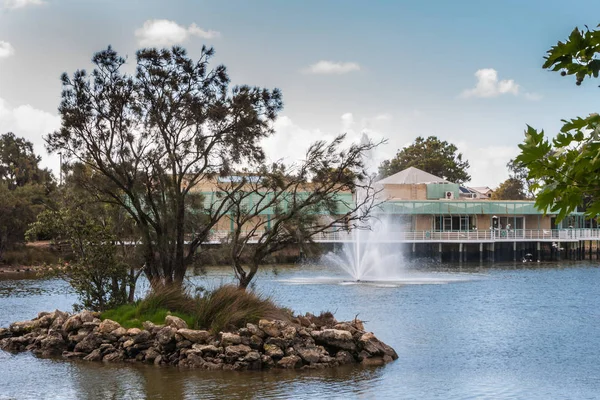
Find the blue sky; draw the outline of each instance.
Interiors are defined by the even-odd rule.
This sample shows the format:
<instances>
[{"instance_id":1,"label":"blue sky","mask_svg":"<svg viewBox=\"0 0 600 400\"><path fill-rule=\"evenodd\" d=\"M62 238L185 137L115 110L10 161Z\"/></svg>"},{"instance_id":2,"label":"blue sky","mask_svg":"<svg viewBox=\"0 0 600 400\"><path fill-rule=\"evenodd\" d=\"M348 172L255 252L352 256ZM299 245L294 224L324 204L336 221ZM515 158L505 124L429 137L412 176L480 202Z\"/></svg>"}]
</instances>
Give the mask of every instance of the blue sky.
<instances>
[{"instance_id":1,"label":"blue sky","mask_svg":"<svg viewBox=\"0 0 600 400\"><path fill-rule=\"evenodd\" d=\"M590 81L578 88L571 79L540 69L547 48L566 37L575 26L600 24L589 16L600 15L600 1L440 1L186 1L0 0L0 132L11 131L32 141L48 166L56 167L56 158L48 157L43 150L43 136L58 126L57 108L60 97L59 74L89 67L92 54L110 45L133 61L136 48L148 45L182 44L195 57L204 43L216 47L215 63L226 64L233 82L283 89L285 107L275 126L278 133L264 143L272 159L285 156L291 161L299 159L311 141L332 137L346 131L350 140L358 140L362 132L389 141L377 151L376 163L395 154L396 150L412 142L416 136L434 135L454 143L471 163L472 186L496 186L507 177L506 162L516 155L527 123L553 134L560 125L560 119L594 113L599 88Z\"/></svg>"}]
</instances>

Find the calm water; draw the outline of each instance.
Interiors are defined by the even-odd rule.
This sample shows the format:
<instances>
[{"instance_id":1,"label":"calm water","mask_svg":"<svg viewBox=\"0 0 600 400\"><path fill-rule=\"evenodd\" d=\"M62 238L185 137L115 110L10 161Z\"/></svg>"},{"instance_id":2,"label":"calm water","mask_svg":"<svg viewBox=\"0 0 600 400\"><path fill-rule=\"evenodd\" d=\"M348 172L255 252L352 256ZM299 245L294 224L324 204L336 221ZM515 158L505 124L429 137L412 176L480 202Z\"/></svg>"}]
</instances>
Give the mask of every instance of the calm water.
<instances>
[{"instance_id":1,"label":"calm water","mask_svg":"<svg viewBox=\"0 0 600 400\"><path fill-rule=\"evenodd\" d=\"M532 399L600 399L600 269L593 264L554 265L524 270L521 265L497 265L492 268L479 268L449 275L432 273L433 282L458 279L448 284L370 285L348 285L331 278L335 272L314 267L300 270L292 268L263 273L257 281L257 289L299 312L332 310L339 320L354 318L356 314L366 322L366 328L397 350L400 359L379 369L355 367L314 372L213 373L140 365L90 363L40 359L27 354L12 355L0 351L0 399L99 399L296 398L300 399L335 398L479 399L483 398ZM40 310L69 309L76 299L64 283L58 280L4 279L0 281L0 326L6 326L12 321L33 318ZM228 270L217 270L191 280L209 287L228 280Z\"/></svg>"}]
</instances>

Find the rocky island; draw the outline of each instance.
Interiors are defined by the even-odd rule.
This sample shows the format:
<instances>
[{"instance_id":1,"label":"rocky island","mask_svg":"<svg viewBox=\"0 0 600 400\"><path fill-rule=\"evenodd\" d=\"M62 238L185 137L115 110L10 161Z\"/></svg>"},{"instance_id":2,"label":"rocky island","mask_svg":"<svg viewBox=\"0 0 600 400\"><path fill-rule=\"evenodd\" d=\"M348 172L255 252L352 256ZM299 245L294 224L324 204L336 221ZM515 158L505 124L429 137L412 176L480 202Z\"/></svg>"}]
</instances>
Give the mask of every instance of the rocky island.
<instances>
[{"instance_id":1,"label":"rocky island","mask_svg":"<svg viewBox=\"0 0 600 400\"><path fill-rule=\"evenodd\" d=\"M366 331L361 320L339 322L331 315L324 317L310 314L294 317L290 321L261 319L257 324L249 323L244 327L231 332L221 332L214 334L209 331L189 329L185 321L175 316L168 315L163 326L145 322L142 329L136 328L126 329L116 322L109 319L100 320L99 313L87 311L71 314L57 310L52 312L41 312L35 319L12 323L9 328L0 328L0 349L10 352L30 351L42 357L62 357L66 359L82 359L88 361L119 362L138 362L213 370L258 370L275 368L294 369L314 369L334 367L347 364L381 365L399 358L394 349L377 339L374 334Z\"/></svg>"}]
</instances>

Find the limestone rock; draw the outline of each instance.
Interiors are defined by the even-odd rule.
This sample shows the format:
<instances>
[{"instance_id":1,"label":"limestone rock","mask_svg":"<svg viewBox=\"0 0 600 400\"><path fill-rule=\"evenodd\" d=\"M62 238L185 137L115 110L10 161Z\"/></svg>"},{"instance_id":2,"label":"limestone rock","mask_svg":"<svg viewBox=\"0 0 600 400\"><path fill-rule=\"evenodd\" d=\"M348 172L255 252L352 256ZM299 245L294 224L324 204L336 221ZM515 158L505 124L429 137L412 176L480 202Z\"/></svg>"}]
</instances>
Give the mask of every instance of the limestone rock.
<instances>
[{"instance_id":1,"label":"limestone rock","mask_svg":"<svg viewBox=\"0 0 600 400\"><path fill-rule=\"evenodd\" d=\"M75 345L74 351L79 352L90 353L99 346L102 342L100 338L93 333L89 333L85 338Z\"/></svg>"},{"instance_id":2,"label":"limestone rock","mask_svg":"<svg viewBox=\"0 0 600 400\"><path fill-rule=\"evenodd\" d=\"M368 353L372 356L389 356L394 360L398 358L397 354L394 349L382 342L374 336L374 334L370 332L363 334L358 341L360 348Z\"/></svg>"},{"instance_id":3,"label":"limestone rock","mask_svg":"<svg viewBox=\"0 0 600 400\"><path fill-rule=\"evenodd\" d=\"M207 343L211 336L210 332L203 330L182 329L178 329L177 333L182 336L186 339L194 343Z\"/></svg>"},{"instance_id":4,"label":"limestone rock","mask_svg":"<svg viewBox=\"0 0 600 400\"><path fill-rule=\"evenodd\" d=\"M251 348L245 345L241 344L237 345L235 345L229 346L225 348L225 353L227 357L238 358L243 357L247 354L251 352L252 350Z\"/></svg>"},{"instance_id":5,"label":"limestone rock","mask_svg":"<svg viewBox=\"0 0 600 400\"><path fill-rule=\"evenodd\" d=\"M292 356L287 356L282 358L277 362L277 366L278 366L285 369L293 369L301 366L302 362L300 357L295 355L290 355Z\"/></svg>"},{"instance_id":6,"label":"limestone rock","mask_svg":"<svg viewBox=\"0 0 600 400\"><path fill-rule=\"evenodd\" d=\"M188 326L186 322L182 319L178 317L171 315L167 315L165 319L165 326L168 326L173 327L177 329L188 329Z\"/></svg>"},{"instance_id":7,"label":"limestone rock","mask_svg":"<svg viewBox=\"0 0 600 400\"><path fill-rule=\"evenodd\" d=\"M177 332L175 328L167 326L165 326L158 331L156 335L156 340L159 344L164 345L168 344L173 341L174 341L176 332Z\"/></svg>"},{"instance_id":8,"label":"limestone rock","mask_svg":"<svg viewBox=\"0 0 600 400\"><path fill-rule=\"evenodd\" d=\"M317 343L322 344L336 348L351 351L355 351L357 347L350 332L342 330L332 329L325 329L321 331L312 331L311 334L314 339Z\"/></svg>"},{"instance_id":9,"label":"limestone rock","mask_svg":"<svg viewBox=\"0 0 600 400\"><path fill-rule=\"evenodd\" d=\"M107 334L112 332L121 327L119 323L115 321L108 319L106 319L100 323L98 327L98 332L103 334Z\"/></svg>"},{"instance_id":10,"label":"limestone rock","mask_svg":"<svg viewBox=\"0 0 600 400\"><path fill-rule=\"evenodd\" d=\"M39 322L35 320L29 320L25 321L20 321L12 323L9 328L11 333L16 336L25 334L31 332L35 329L39 327Z\"/></svg>"},{"instance_id":11,"label":"limestone rock","mask_svg":"<svg viewBox=\"0 0 600 400\"><path fill-rule=\"evenodd\" d=\"M234 345L240 344L242 340L240 335L232 333L226 332L222 332L221 335L221 342L223 346Z\"/></svg>"},{"instance_id":12,"label":"limestone rock","mask_svg":"<svg viewBox=\"0 0 600 400\"><path fill-rule=\"evenodd\" d=\"M67 318L62 327L63 331L68 332L74 331L79 329L83 327L83 322L79 314L77 314Z\"/></svg>"},{"instance_id":13,"label":"limestone rock","mask_svg":"<svg viewBox=\"0 0 600 400\"><path fill-rule=\"evenodd\" d=\"M277 359L281 358L285 355L284 354L283 350L279 347L275 345L269 344L264 344L264 351L266 355L272 358Z\"/></svg>"},{"instance_id":14,"label":"limestone rock","mask_svg":"<svg viewBox=\"0 0 600 400\"><path fill-rule=\"evenodd\" d=\"M278 337L282 334L281 333L279 326L278 321L271 321L263 319L259 320L259 328L263 331L269 336L274 337Z\"/></svg>"}]
</instances>

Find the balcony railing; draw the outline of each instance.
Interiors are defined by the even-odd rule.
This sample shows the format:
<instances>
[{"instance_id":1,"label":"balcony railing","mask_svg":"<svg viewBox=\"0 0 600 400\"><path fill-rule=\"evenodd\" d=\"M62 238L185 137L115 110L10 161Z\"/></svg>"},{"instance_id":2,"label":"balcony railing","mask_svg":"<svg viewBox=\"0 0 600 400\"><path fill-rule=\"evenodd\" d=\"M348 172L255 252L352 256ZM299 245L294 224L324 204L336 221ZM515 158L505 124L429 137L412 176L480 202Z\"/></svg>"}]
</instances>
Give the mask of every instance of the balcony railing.
<instances>
[{"instance_id":1,"label":"balcony railing","mask_svg":"<svg viewBox=\"0 0 600 400\"><path fill-rule=\"evenodd\" d=\"M456 231L405 231L389 232L376 238L367 231L351 233L344 231L324 232L313 237L313 241L325 243L346 242L354 241L354 234L362 235L365 239L380 242L396 243L411 242L502 242L527 241L567 241L590 240L600 240L600 229L596 228L592 229L556 229L552 230L534 229L514 229L508 230L504 229L488 230ZM210 243L224 243L228 242L229 231L214 231L209 238ZM257 235L255 240L251 239L249 243L256 242L259 236Z\"/></svg>"}]
</instances>

